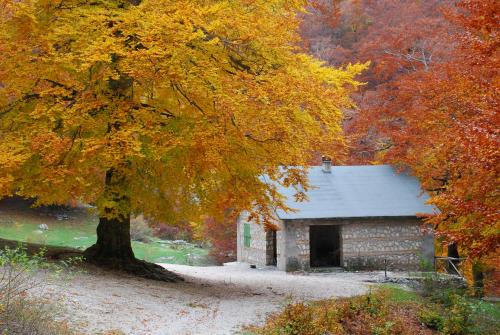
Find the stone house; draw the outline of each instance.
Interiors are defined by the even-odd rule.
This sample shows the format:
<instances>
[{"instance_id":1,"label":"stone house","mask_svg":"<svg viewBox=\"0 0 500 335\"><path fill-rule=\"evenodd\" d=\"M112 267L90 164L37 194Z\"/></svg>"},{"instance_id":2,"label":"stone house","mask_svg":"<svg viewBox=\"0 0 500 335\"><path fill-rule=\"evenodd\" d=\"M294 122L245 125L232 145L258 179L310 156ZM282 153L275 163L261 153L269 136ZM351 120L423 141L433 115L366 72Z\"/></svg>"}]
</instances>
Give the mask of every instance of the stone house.
<instances>
[{"instance_id":1,"label":"stone house","mask_svg":"<svg viewBox=\"0 0 500 335\"><path fill-rule=\"evenodd\" d=\"M325 160L322 166L311 167L308 172L309 182L314 187L307 192L308 201L294 202L294 189L281 187L279 192L288 198L287 205L298 211L292 212L276 211L276 231L266 230L263 226L247 220L248 214L242 212L237 223L237 260L259 267L275 266L280 270L290 271L303 270L308 271L316 268L383 269L386 265L389 270L418 269L423 262L432 262L434 255L434 243L433 234L423 227L419 214L431 214L436 212L435 208L426 204L429 195L421 191L420 184L415 178L403 173L399 174L389 165L368 166L331 166L331 162Z\"/></svg>"}]
</instances>

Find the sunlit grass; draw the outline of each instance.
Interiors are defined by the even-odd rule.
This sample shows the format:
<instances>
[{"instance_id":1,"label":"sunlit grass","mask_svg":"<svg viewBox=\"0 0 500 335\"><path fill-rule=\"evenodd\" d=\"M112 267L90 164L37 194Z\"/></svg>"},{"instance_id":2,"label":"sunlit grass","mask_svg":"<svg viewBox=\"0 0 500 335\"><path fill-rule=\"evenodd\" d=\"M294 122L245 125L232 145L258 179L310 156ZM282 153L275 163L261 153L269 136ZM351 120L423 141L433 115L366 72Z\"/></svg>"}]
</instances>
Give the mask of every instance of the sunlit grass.
<instances>
[{"instance_id":1,"label":"sunlit grass","mask_svg":"<svg viewBox=\"0 0 500 335\"><path fill-rule=\"evenodd\" d=\"M399 285L391 284L384 284L379 286L379 290L385 292L387 296L387 298L394 302L400 303L405 302L410 302L412 301L417 302L421 300L421 297L413 290L408 289L404 288Z\"/></svg>"},{"instance_id":2,"label":"sunlit grass","mask_svg":"<svg viewBox=\"0 0 500 335\"><path fill-rule=\"evenodd\" d=\"M55 220L47 220L48 230L42 230L38 228L40 223L24 222L19 222L12 219L0 217L0 238L40 244L46 245L70 247L83 250L96 242L96 234L95 230L97 222L93 220L89 220L82 222L59 222ZM206 263L208 251L190 244L173 246L162 243L160 239L153 239L148 243L132 241L132 247L137 258L152 262L162 263L197 265L202 265Z\"/></svg>"}]
</instances>

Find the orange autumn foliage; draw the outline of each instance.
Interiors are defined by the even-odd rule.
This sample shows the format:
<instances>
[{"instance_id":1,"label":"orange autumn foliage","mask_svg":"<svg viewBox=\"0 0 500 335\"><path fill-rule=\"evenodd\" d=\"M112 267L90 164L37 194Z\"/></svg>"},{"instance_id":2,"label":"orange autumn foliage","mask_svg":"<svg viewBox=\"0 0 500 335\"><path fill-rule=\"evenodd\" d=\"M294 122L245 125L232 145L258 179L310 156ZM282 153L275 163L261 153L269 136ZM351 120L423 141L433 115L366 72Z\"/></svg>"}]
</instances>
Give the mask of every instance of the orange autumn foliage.
<instances>
[{"instance_id":1,"label":"orange autumn foliage","mask_svg":"<svg viewBox=\"0 0 500 335\"><path fill-rule=\"evenodd\" d=\"M431 194L432 201L442 212L428 221L436 226L440 240L449 243L457 242L462 253L474 260L483 259L490 265L498 263L500 238L499 149L499 132L500 126L498 96L499 83L498 18L500 4L493 0L440 1L348 0L337 1L317 0L315 16L306 16L302 33L311 52L333 65L340 66L352 61L371 61L371 66L360 79L366 83L356 99L359 109L346 111L345 131L349 139L351 164L389 163L410 171L421 181L423 188ZM333 13L328 11L332 5L339 9ZM335 15L329 20L325 20L324 15Z\"/></svg>"},{"instance_id":2,"label":"orange autumn foliage","mask_svg":"<svg viewBox=\"0 0 500 335\"><path fill-rule=\"evenodd\" d=\"M498 184L500 179L500 164L499 135L500 123L498 98L499 80L499 38L498 13L500 6L497 1L471 1L460 1L456 8L450 7L444 10L445 17L453 26L453 33L441 37L444 43L454 46L447 57L438 62L421 63L420 67L387 83L369 98L375 99L375 103L361 104L361 111L351 131L358 134L372 132L374 140L369 144L376 154L373 159L394 164L404 169L409 168L420 180L424 189L431 193L431 203L438 207L442 213L429 219L437 228L437 232L447 243L456 242L467 255L474 259L495 257L499 252L500 238L500 197Z\"/></svg>"}]
</instances>

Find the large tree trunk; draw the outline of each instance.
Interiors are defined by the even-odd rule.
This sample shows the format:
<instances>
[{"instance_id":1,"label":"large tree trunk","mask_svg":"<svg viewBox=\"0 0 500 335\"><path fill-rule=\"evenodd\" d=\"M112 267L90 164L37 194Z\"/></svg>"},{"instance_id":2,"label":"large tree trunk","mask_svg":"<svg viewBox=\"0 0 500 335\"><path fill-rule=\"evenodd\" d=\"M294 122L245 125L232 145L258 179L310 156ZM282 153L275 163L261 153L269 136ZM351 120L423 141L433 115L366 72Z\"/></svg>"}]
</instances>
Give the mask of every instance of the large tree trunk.
<instances>
[{"instance_id":1,"label":"large tree trunk","mask_svg":"<svg viewBox=\"0 0 500 335\"><path fill-rule=\"evenodd\" d=\"M125 271L140 276L157 280L174 282L183 280L182 278L156 264L146 262L135 258L131 245L130 232L130 200L124 190L126 186L126 178L121 175L116 170L112 169L106 172L105 190L104 194L107 206L102 211L97 228L97 242L86 250L85 249L84 255L87 261L94 264L117 270ZM125 213L120 213L117 209L125 209Z\"/></svg>"},{"instance_id":2,"label":"large tree trunk","mask_svg":"<svg viewBox=\"0 0 500 335\"><path fill-rule=\"evenodd\" d=\"M87 248L86 255L87 255L97 262L104 263L116 260L120 260L121 262L135 259L131 244L130 233L130 217L109 219L101 216L96 230L97 232L97 240L95 244L88 249Z\"/></svg>"}]
</instances>

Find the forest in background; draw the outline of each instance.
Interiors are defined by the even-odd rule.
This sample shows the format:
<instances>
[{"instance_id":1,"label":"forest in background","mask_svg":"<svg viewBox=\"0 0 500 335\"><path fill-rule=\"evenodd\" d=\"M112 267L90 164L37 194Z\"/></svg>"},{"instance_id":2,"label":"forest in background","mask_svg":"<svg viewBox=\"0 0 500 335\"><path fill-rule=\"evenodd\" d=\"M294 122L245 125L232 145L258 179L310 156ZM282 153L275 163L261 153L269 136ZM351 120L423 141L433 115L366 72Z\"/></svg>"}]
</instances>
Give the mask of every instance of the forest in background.
<instances>
[{"instance_id":1,"label":"forest in background","mask_svg":"<svg viewBox=\"0 0 500 335\"><path fill-rule=\"evenodd\" d=\"M355 62L370 62L370 66L359 78L364 84L354 98L358 108L346 111L344 127L349 142L345 156L338 156L339 163L356 164L389 163L418 177L424 188L432 197L431 201L442 213L428 220L436 227L440 241L454 253L469 258L477 273L489 266L491 279L498 284L499 273L494 270L499 263L500 221L500 196L498 188L500 155L498 151L500 122L498 114L499 62L498 15L500 4L493 0L467 0L463 1L433 0L426 1L398 0L316 0L311 3L311 12L304 15L302 30L304 45L311 53L331 65L342 67Z\"/></svg>"}]
</instances>

